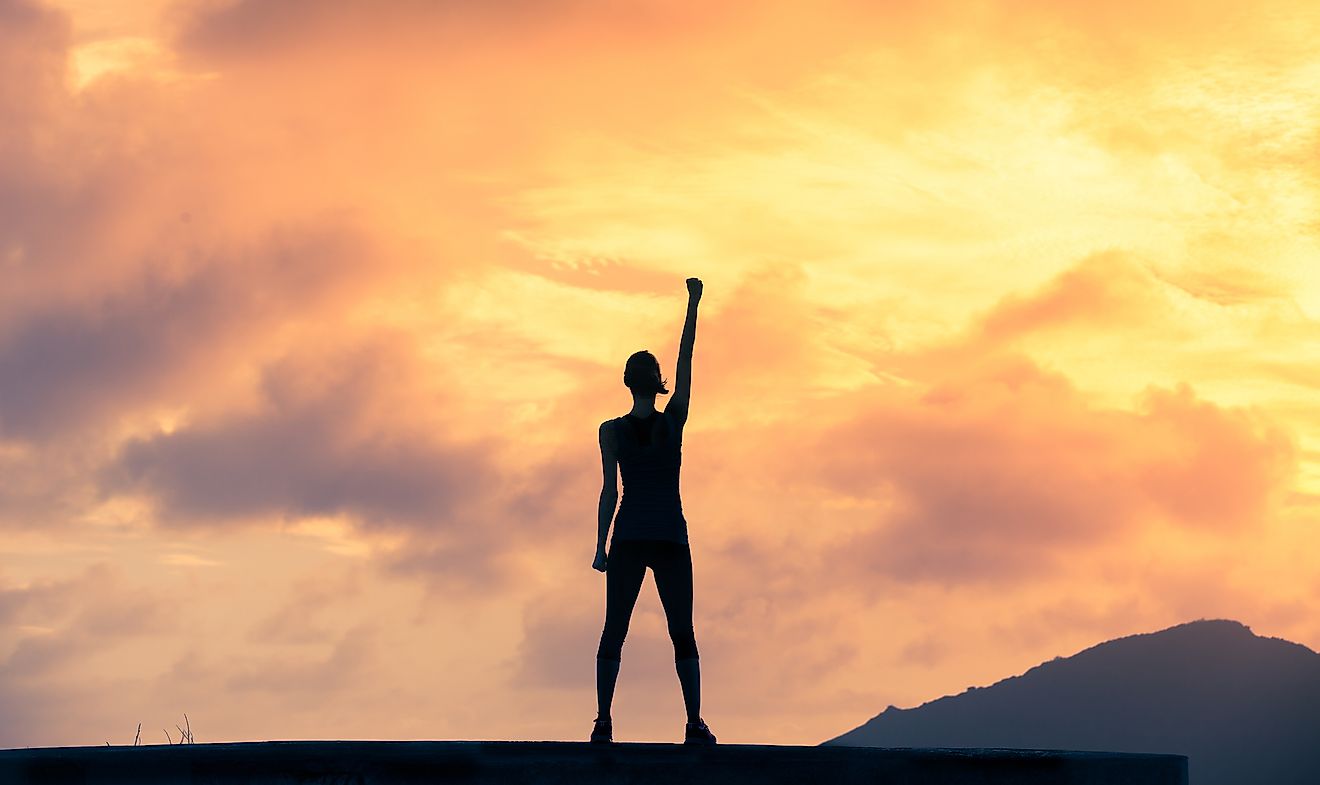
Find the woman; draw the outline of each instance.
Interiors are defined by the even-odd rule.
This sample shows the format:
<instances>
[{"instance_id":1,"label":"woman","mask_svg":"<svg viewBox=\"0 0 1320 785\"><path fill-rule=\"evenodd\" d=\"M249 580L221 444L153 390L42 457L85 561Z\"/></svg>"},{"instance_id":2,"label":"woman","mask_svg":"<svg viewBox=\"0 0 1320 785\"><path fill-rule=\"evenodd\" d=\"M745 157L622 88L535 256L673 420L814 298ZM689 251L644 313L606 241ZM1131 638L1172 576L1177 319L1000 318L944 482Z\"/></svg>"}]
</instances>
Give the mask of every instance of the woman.
<instances>
[{"instance_id":1,"label":"woman","mask_svg":"<svg viewBox=\"0 0 1320 785\"><path fill-rule=\"evenodd\" d=\"M651 567L658 592L665 611L687 715L684 743L714 744L716 739L699 715L700 701L699 660L692 623L692 561L679 493L682 432L687 419L690 395L692 359L698 304L702 294L702 281L687 278L689 301L678 354L675 391L664 413L655 411L655 395L668 393L656 358L645 349L628 357L623 378L633 397L633 408L627 415L603 422L598 429L605 481L600 497L598 542L593 568L607 573L606 616L597 654L598 713L591 736L591 742L612 742L611 704L619 668L622 645L647 567ZM621 470L624 490L607 559L605 540L618 497L616 469Z\"/></svg>"}]
</instances>

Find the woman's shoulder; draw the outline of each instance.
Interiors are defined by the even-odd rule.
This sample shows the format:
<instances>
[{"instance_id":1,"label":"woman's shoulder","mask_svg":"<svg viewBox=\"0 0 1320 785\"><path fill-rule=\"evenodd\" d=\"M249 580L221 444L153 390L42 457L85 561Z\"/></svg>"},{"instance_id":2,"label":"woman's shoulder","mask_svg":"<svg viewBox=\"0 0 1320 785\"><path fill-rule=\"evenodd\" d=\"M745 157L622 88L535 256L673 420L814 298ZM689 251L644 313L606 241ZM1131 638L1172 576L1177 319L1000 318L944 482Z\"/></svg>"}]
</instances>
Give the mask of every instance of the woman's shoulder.
<instances>
[{"instance_id":1,"label":"woman's shoulder","mask_svg":"<svg viewBox=\"0 0 1320 785\"><path fill-rule=\"evenodd\" d=\"M666 407L663 414L666 420L673 424L674 428L682 428L686 421L686 413L676 408L671 412L670 407Z\"/></svg>"}]
</instances>

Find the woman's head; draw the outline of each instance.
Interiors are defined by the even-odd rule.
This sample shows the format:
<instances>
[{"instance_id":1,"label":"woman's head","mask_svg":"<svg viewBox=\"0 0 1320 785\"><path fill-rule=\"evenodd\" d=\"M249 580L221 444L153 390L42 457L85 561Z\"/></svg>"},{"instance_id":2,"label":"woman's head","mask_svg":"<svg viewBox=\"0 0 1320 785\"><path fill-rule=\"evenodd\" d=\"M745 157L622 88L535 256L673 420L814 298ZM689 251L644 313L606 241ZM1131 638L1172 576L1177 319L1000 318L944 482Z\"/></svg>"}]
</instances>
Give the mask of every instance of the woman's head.
<instances>
[{"instance_id":1,"label":"woman's head","mask_svg":"<svg viewBox=\"0 0 1320 785\"><path fill-rule=\"evenodd\" d=\"M624 373L624 384L636 395L648 396L658 394L669 394L661 375L658 360L649 351L643 350L630 355L626 363Z\"/></svg>"}]
</instances>

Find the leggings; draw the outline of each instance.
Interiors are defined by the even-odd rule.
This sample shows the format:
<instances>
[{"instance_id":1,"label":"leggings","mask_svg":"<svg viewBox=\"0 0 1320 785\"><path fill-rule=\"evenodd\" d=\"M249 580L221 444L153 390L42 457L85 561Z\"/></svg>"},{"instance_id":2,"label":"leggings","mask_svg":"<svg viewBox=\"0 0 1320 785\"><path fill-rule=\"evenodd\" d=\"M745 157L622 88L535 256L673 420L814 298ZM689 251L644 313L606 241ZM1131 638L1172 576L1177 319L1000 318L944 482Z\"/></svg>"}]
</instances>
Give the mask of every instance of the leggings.
<instances>
[{"instance_id":1,"label":"leggings","mask_svg":"<svg viewBox=\"0 0 1320 785\"><path fill-rule=\"evenodd\" d=\"M607 589L605 621L596 659L620 660L623 643L647 567L652 569L658 593L666 615L669 634L674 646L675 660L698 657L692 620L693 610L693 573L689 544L659 540L615 540L607 557Z\"/></svg>"}]
</instances>

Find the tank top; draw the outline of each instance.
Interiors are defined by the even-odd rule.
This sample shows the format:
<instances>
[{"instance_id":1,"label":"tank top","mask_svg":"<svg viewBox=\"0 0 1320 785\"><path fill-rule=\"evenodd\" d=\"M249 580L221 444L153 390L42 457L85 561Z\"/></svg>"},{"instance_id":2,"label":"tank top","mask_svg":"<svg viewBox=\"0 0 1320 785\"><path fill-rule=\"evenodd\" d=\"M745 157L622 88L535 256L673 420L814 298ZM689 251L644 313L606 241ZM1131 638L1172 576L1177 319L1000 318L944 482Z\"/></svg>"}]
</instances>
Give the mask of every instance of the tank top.
<instances>
[{"instance_id":1,"label":"tank top","mask_svg":"<svg viewBox=\"0 0 1320 785\"><path fill-rule=\"evenodd\" d=\"M627 415L614 420L618 460L623 483L623 495L614 523L614 541L648 539L688 543L687 525L682 510L679 489L682 429L666 412L656 412L645 419Z\"/></svg>"}]
</instances>

